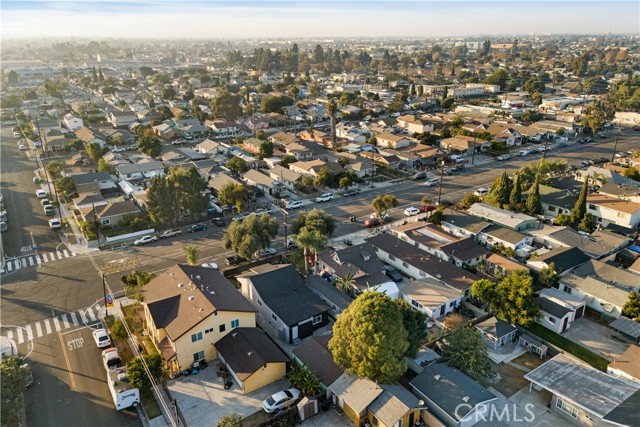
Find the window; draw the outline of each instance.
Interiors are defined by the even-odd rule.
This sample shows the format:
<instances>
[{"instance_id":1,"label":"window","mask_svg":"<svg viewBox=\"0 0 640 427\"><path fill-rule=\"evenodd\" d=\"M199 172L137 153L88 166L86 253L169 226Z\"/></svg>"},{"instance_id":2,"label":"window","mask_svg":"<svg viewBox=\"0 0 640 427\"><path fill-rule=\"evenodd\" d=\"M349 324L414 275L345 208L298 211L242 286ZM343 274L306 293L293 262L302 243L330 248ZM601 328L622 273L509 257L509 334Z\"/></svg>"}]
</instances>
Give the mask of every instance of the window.
<instances>
[{"instance_id":1,"label":"window","mask_svg":"<svg viewBox=\"0 0 640 427\"><path fill-rule=\"evenodd\" d=\"M577 412L576 408L566 403L562 400L561 399L557 399L556 403L556 407L560 409L564 412L568 414L572 417L577 419Z\"/></svg>"},{"instance_id":2,"label":"window","mask_svg":"<svg viewBox=\"0 0 640 427\"><path fill-rule=\"evenodd\" d=\"M455 303L455 301L453 301L449 303L449 307L452 308L450 307L454 307Z\"/></svg>"},{"instance_id":3,"label":"window","mask_svg":"<svg viewBox=\"0 0 640 427\"><path fill-rule=\"evenodd\" d=\"M100 221L101 225L109 225L110 223L110 219L101 219Z\"/></svg>"},{"instance_id":4,"label":"window","mask_svg":"<svg viewBox=\"0 0 640 427\"><path fill-rule=\"evenodd\" d=\"M192 342L196 342L200 340L202 340L203 336L202 332L197 332L199 333L192 334L191 337Z\"/></svg>"},{"instance_id":5,"label":"window","mask_svg":"<svg viewBox=\"0 0 640 427\"><path fill-rule=\"evenodd\" d=\"M572 288L568 286L565 285L564 288L564 292L570 294L571 294L572 290Z\"/></svg>"},{"instance_id":6,"label":"window","mask_svg":"<svg viewBox=\"0 0 640 427\"><path fill-rule=\"evenodd\" d=\"M236 319L231 321L231 326L232 330L233 328L237 328L239 325L239 319Z\"/></svg>"},{"instance_id":7,"label":"window","mask_svg":"<svg viewBox=\"0 0 640 427\"><path fill-rule=\"evenodd\" d=\"M204 351L201 351L193 354L193 358L194 362L196 362L204 359Z\"/></svg>"},{"instance_id":8,"label":"window","mask_svg":"<svg viewBox=\"0 0 640 427\"><path fill-rule=\"evenodd\" d=\"M221 333L225 332L226 328L226 325L225 324L221 324L220 326L219 324L219 332Z\"/></svg>"},{"instance_id":9,"label":"window","mask_svg":"<svg viewBox=\"0 0 640 427\"><path fill-rule=\"evenodd\" d=\"M277 321L277 316L276 318L275 314L272 314L271 316L274 321Z\"/></svg>"},{"instance_id":10,"label":"window","mask_svg":"<svg viewBox=\"0 0 640 427\"><path fill-rule=\"evenodd\" d=\"M389 258L391 261L395 261L396 259L396 257L390 254L389 253Z\"/></svg>"},{"instance_id":11,"label":"window","mask_svg":"<svg viewBox=\"0 0 640 427\"><path fill-rule=\"evenodd\" d=\"M550 323L554 324L556 323L556 319L552 317L549 317L548 319Z\"/></svg>"},{"instance_id":12,"label":"window","mask_svg":"<svg viewBox=\"0 0 640 427\"><path fill-rule=\"evenodd\" d=\"M262 306L262 302L259 298L258 301L257 299L258 305Z\"/></svg>"},{"instance_id":13,"label":"window","mask_svg":"<svg viewBox=\"0 0 640 427\"><path fill-rule=\"evenodd\" d=\"M557 209L553 206L548 206L548 210L551 212L555 212L556 210Z\"/></svg>"},{"instance_id":14,"label":"window","mask_svg":"<svg viewBox=\"0 0 640 427\"><path fill-rule=\"evenodd\" d=\"M315 325L321 323L323 319L322 316L323 315L317 315L313 317L312 321L312 325Z\"/></svg>"},{"instance_id":15,"label":"window","mask_svg":"<svg viewBox=\"0 0 640 427\"><path fill-rule=\"evenodd\" d=\"M589 208L590 210L594 210L596 209L595 206L596 205L590 204L589 203Z\"/></svg>"},{"instance_id":16,"label":"window","mask_svg":"<svg viewBox=\"0 0 640 427\"><path fill-rule=\"evenodd\" d=\"M205 334L207 334L213 332L213 328L210 328L205 330Z\"/></svg>"},{"instance_id":17,"label":"window","mask_svg":"<svg viewBox=\"0 0 640 427\"><path fill-rule=\"evenodd\" d=\"M419 275L422 277L426 277L426 273L422 271L419 271Z\"/></svg>"},{"instance_id":18,"label":"window","mask_svg":"<svg viewBox=\"0 0 640 427\"><path fill-rule=\"evenodd\" d=\"M623 212L618 212L617 215L617 217L622 218L626 218L627 214Z\"/></svg>"},{"instance_id":19,"label":"window","mask_svg":"<svg viewBox=\"0 0 640 427\"><path fill-rule=\"evenodd\" d=\"M402 266L403 264L403 267L407 268L409 267L408 263L403 261Z\"/></svg>"}]
</instances>

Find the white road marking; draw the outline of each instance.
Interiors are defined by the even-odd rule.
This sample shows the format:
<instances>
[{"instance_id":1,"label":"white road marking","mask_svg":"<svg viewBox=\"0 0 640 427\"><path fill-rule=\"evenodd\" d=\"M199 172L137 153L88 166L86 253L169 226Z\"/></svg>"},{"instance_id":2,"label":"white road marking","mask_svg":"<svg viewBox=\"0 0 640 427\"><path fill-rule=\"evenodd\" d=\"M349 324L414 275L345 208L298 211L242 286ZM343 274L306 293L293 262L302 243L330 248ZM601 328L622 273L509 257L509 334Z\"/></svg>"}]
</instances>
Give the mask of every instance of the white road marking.
<instances>
[{"instance_id":1,"label":"white road marking","mask_svg":"<svg viewBox=\"0 0 640 427\"><path fill-rule=\"evenodd\" d=\"M47 334L51 334L52 332L51 326L48 318L44 320L46 331Z\"/></svg>"},{"instance_id":2,"label":"white road marking","mask_svg":"<svg viewBox=\"0 0 640 427\"><path fill-rule=\"evenodd\" d=\"M54 328L55 326L56 332L58 332L62 329L59 322L58 318L56 317L57 318L53 318Z\"/></svg>"},{"instance_id":3,"label":"white road marking","mask_svg":"<svg viewBox=\"0 0 640 427\"><path fill-rule=\"evenodd\" d=\"M17 339L18 344L20 344L24 342L24 340L22 328L17 328L16 331L18 336Z\"/></svg>"},{"instance_id":4,"label":"white road marking","mask_svg":"<svg viewBox=\"0 0 640 427\"><path fill-rule=\"evenodd\" d=\"M68 329L70 326L70 324L67 317L67 314L63 314L59 317L61 317L64 325L65 329Z\"/></svg>"},{"instance_id":5,"label":"white road marking","mask_svg":"<svg viewBox=\"0 0 640 427\"><path fill-rule=\"evenodd\" d=\"M33 339L33 334L32 330L31 325L26 325L25 328L27 332L27 339L30 341L34 340Z\"/></svg>"},{"instance_id":6,"label":"white road marking","mask_svg":"<svg viewBox=\"0 0 640 427\"><path fill-rule=\"evenodd\" d=\"M78 320L75 312L71 312L70 315L72 321L74 325L74 326L78 326L80 324Z\"/></svg>"},{"instance_id":7,"label":"white road marking","mask_svg":"<svg viewBox=\"0 0 640 427\"><path fill-rule=\"evenodd\" d=\"M36 322L35 325L36 329L36 333L37 337L42 337L42 329L40 323L41 322Z\"/></svg>"}]
</instances>

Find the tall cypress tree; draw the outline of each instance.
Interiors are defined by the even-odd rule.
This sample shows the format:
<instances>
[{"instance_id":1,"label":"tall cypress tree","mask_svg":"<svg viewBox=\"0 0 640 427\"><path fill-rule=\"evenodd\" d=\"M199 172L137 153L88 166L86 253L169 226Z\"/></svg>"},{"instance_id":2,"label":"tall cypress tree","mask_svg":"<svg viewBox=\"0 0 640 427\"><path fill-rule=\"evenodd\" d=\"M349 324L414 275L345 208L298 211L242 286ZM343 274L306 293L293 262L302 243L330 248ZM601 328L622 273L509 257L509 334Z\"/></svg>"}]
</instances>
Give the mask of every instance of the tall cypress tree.
<instances>
[{"instance_id":1,"label":"tall cypress tree","mask_svg":"<svg viewBox=\"0 0 640 427\"><path fill-rule=\"evenodd\" d=\"M506 171L496 180L496 181L492 187L492 191L490 197L496 204L497 206L501 208L509 203L510 195L512 191L512 182Z\"/></svg>"},{"instance_id":2,"label":"tall cypress tree","mask_svg":"<svg viewBox=\"0 0 640 427\"><path fill-rule=\"evenodd\" d=\"M586 177L575 205L571 213L571 221L572 225L577 226L581 222L584 217L586 213L586 202L588 190L589 177Z\"/></svg>"},{"instance_id":3,"label":"tall cypress tree","mask_svg":"<svg viewBox=\"0 0 640 427\"><path fill-rule=\"evenodd\" d=\"M522 192L520 179L518 174L516 173L513 180L513 188L510 194L509 198L509 202L513 210L514 209L520 209L522 201Z\"/></svg>"},{"instance_id":4,"label":"tall cypress tree","mask_svg":"<svg viewBox=\"0 0 640 427\"><path fill-rule=\"evenodd\" d=\"M527 212L531 214L539 214L542 207L540 201L539 185L540 181L540 173L538 172L535 177L534 182L530 190L527 200L526 204Z\"/></svg>"}]
</instances>

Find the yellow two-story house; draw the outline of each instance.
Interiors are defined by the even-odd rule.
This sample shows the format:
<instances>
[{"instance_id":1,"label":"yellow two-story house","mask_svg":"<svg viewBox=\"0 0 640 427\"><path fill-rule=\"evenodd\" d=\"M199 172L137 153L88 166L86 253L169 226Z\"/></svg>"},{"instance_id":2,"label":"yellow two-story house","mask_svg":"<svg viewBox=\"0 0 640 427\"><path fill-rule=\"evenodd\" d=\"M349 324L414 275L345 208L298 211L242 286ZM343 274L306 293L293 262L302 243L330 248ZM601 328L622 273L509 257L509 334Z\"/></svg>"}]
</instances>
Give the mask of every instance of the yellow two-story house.
<instances>
[{"instance_id":1,"label":"yellow two-story house","mask_svg":"<svg viewBox=\"0 0 640 427\"><path fill-rule=\"evenodd\" d=\"M203 360L210 361L218 357L215 345L219 340L238 327L252 328L256 326L256 310L217 269L185 265L176 265L150 281L143 289L143 301L145 329L165 361L171 375L191 367L193 362Z\"/></svg>"}]
</instances>

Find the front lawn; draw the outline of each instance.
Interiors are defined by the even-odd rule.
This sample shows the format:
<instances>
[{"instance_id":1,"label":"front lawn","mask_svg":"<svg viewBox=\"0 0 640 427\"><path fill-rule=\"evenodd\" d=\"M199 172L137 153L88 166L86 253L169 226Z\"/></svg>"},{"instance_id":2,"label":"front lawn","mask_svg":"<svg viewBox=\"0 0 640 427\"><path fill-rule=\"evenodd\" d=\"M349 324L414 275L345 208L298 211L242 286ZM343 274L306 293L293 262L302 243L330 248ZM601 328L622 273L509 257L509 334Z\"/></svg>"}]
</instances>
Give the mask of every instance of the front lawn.
<instances>
[{"instance_id":1,"label":"front lawn","mask_svg":"<svg viewBox=\"0 0 640 427\"><path fill-rule=\"evenodd\" d=\"M537 323L532 323L527 329L537 336L575 356L594 367L602 371L606 372L609 361L574 342L552 331Z\"/></svg>"}]
</instances>

